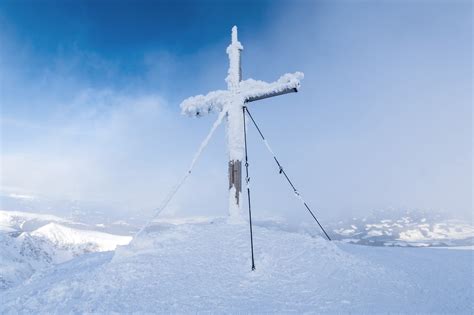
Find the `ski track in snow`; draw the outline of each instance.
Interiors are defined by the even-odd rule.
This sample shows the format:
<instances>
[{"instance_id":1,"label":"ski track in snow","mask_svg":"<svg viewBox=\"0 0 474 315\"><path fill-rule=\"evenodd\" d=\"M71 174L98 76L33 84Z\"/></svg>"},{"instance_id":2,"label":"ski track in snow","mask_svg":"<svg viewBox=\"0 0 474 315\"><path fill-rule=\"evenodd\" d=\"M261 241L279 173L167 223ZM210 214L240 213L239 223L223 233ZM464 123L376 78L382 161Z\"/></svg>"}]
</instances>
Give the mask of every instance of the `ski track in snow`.
<instances>
[{"instance_id":1,"label":"ski track in snow","mask_svg":"<svg viewBox=\"0 0 474 315\"><path fill-rule=\"evenodd\" d=\"M184 224L161 223L149 227L147 233L127 246L120 247L114 252L88 254L35 275L23 285L3 292L1 296L0 313L74 313L93 312L106 313L115 312L188 313L192 312L243 313L332 313L336 312L369 313L407 312L412 313L471 313L473 308L473 252L436 249L377 248L329 242L317 237L258 226L254 228L256 262L257 271L250 271L250 260L248 226L244 224L228 224L223 218L211 222Z\"/></svg>"}]
</instances>

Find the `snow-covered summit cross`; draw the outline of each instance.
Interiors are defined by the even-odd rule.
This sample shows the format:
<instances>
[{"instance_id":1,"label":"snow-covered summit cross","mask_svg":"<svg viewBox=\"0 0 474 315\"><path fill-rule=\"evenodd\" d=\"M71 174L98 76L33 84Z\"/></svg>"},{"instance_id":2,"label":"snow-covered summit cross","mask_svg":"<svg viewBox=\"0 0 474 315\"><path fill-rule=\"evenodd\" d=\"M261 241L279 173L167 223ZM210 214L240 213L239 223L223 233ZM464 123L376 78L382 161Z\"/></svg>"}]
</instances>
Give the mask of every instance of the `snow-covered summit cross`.
<instances>
[{"instance_id":1,"label":"snow-covered summit cross","mask_svg":"<svg viewBox=\"0 0 474 315\"><path fill-rule=\"evenodd\" d=\"M244 104L262 99L293 92L297 92L300 86L300 81L304 75L300 72L286 74L282 76L276 81L272 83L250 79L242 81L241 62L241 52L244 48L238 40L237 28L235 25L232 29L232 39L231 43L227 48L227 53L229 57L229 67L228 74L226 79L228 90L219 90L210 92L206 95L199 95L188 98L181 103L182 113L191 116L202 116L212 112L224 112L227 116L227 131L229 162L229 213L232 218L238 219L241 215L240 197L242 188L241 181L241 171L242 161L244 157L244 129L243 110Z\"/></svg>"}]
</instances>

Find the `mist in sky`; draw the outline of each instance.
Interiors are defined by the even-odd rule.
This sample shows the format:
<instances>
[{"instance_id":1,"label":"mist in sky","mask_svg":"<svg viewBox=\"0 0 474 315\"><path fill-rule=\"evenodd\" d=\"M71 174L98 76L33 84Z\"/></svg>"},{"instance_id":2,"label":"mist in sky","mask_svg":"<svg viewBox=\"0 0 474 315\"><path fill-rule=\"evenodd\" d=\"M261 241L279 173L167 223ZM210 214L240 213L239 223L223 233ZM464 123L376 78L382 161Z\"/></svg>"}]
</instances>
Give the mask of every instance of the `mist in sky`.
<instances>
[{"instance_id":1,"label":"mist in sky","mask_svg":"<svg viewBox=\"0 0 474 315\"><path fill-rule=\"evenodd\" d=\"M378 209L415 209L446 212L455 217L472 218L472 3L468 1L353 1L163 2L152 1L124 2L7 1L0 4L1 146L1 192L99 203L111 212L120 210L135 215L149 216L185 171L216 116L194 119L179 115L179 104L185 97L225 88L228 62L225 50L230 41L230 29L235 23L239 28L239 38L244 47L242 59L243 76L271 82L286 72L303 71L305 75L300 92L252 103L249 108L290 176L306 199L323 218L363 215ZM227 155L225 147L225 128L220 128L199 161L193 174L167 210L170 215L227 215ZM249 153L253 203L257 217L306 218L306 214L277 169L255 130L249 125Z\"/></svg>"}]
</instances>

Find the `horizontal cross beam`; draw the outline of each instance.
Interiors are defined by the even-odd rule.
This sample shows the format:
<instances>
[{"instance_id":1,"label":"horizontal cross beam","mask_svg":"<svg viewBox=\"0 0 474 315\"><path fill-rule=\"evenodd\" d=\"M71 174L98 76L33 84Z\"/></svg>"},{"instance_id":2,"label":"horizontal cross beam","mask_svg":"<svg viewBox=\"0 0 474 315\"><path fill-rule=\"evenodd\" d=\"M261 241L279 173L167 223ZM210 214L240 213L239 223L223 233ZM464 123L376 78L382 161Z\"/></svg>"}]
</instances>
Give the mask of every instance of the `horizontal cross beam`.
<instances>
[{"instance_id":1,"label":"horizontal cross beam","mask_svg":"<svg viewBox=\"0 0 474 315\"><path fill-rule=\"evenodd\" d=\"M272 97L286 94L290 93L294 93L298 92L298 89L296 88L289 88L291 89L286 89L281 91L275 92L271 92L267 94L256 96L249 97L245 99L245 103L247 103L264 99Z\"/></svg>"}]
</instances>

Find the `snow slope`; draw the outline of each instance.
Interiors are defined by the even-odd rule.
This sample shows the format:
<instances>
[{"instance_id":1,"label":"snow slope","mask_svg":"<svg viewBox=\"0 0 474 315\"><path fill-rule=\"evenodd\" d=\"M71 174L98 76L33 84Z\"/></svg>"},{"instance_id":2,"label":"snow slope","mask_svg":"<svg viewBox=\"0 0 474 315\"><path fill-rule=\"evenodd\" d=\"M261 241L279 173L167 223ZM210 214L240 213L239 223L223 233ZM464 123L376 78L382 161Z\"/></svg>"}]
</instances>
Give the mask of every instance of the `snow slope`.
<instances>
[{"instance_id":1,"label":"snow slope","mask_svg":"<svg viewBox=\"0 0 474 315\"><path fill-rule=\"evenodd\" d=\"M471 313L473 308L473 252L437 249L390 248L358 246L336 242L328 242L318 237L259 226L254 227L256 262L257 271L250 271L250 260L248 226L244 224L228 224L223 218L206 222L175 224L163 222L150 226L142 238L113 252L87 254L36 275L26 284L0 293L0 313L73 313L91 312L106 313L115 312L188 313L193 312L242 313L294 313L309 312L338 313L342 312L363 313Z\"/></svg>"}]
</instances>

